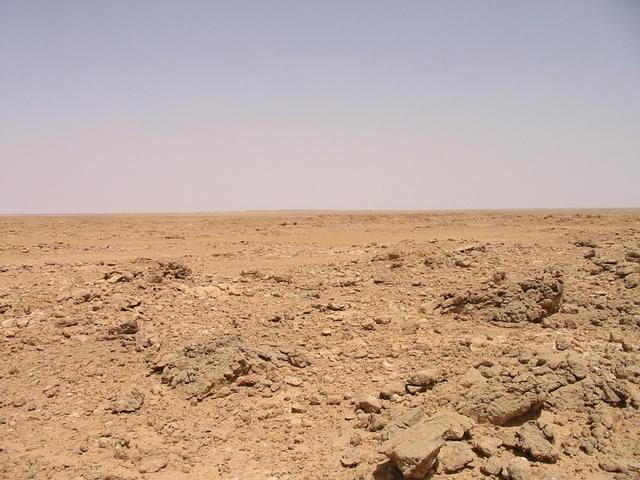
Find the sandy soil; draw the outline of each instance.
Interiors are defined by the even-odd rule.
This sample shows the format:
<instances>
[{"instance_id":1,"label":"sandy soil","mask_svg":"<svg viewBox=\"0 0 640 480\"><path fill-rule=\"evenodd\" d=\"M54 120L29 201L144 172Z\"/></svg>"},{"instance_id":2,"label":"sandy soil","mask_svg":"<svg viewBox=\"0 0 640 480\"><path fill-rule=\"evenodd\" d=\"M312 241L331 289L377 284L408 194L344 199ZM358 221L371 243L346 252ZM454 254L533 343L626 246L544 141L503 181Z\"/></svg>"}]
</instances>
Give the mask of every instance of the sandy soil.
<instances>
[{"instance_id":1,"label":"sandy soil","mask_svg":"<svg viewBox=\"0 0 640 480\"><path fill-rule=\"evenodd\" d=\"M406 478L617 479L640 478L640 211L598 211L590 212L364 213L298 212L197 215L0 217L0 477L8 479L397 479Z\"/></svg>"}]
</instances>

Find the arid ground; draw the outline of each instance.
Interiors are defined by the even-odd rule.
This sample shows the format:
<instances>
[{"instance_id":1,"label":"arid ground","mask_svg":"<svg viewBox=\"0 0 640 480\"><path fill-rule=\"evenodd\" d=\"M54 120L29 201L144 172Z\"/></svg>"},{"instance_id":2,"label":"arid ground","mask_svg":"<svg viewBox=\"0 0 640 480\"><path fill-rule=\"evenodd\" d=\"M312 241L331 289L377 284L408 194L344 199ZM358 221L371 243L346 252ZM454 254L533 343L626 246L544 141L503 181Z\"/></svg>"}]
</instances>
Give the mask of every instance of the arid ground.
<instances>
[{"instance_id":1,"label":"arid ground","mask_svg":"<svg viewBox=\"0 0 640 480\"><path fill-rule=\"evenodd\" d=\"M424 478L583 479L640 479L640 211L360 213L289 212L198 215L0 217L0 479L131 479L420 479Z\"/></svg>"}]
</instances>

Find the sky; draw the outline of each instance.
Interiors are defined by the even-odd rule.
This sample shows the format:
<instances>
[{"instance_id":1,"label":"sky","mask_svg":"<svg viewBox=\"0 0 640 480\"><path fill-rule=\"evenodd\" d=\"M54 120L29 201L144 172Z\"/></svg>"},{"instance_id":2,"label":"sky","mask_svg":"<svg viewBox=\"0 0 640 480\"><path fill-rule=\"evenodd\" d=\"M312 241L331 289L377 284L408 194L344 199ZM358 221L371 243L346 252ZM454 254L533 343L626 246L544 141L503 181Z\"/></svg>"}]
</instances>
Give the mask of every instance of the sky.
<instances>
[{"instance_id":1,"label":"sky","mask_svg":"<svg viewBox=\"0 0 640 480\"><path fill-rule=\"evenodd\" d=\"M413 1L341 0L169 1L159 0L0 0L0 213L180 212L279 209L470 209L640 207L640 0L466 0Z\"/></svg>"}]
</instances>

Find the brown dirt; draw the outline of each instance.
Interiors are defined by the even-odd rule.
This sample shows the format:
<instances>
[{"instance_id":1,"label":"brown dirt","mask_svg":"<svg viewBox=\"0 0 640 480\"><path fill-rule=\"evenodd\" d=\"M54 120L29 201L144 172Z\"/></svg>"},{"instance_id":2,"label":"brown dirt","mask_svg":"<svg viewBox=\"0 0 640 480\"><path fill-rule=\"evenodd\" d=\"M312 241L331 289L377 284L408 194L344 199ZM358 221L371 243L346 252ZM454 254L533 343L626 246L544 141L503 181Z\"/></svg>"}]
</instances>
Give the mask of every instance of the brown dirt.
<instances>
[{"instance_id":1,"label":"brown dirt","mask_svg":"<svg viewBox=\"0 0 640 480\"><path fill-rule=\"evenodd\" d=\"M435 478L559 478L610 479L640 478L640 213L636 211L573 212L375 213L288 212L198 215L0 217L0 479L392 479L431 476Z\"/></svg>"}]
</instances>

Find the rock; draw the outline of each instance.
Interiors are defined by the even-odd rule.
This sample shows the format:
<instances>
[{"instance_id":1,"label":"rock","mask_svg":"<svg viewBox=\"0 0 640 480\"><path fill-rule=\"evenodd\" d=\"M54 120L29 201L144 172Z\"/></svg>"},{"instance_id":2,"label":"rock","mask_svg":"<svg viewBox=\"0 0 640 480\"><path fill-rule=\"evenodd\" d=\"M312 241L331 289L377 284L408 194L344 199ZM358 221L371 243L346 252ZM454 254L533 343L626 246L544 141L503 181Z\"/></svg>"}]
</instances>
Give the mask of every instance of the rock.
<instances>
[{"instance_id":1,"label":"rock","mask_svg":"<svg viewBox=\"0 0 640 480\"><path fill-rule=\"evenodd\" d=\"M481 465L480 469L483 474L497 477L501 472L504 468L506 471L505 460L494 457L490 457L485 463Z\"/></svg>"},{"instance_id":2,"label":"rock","mask_svg":"<svg viewBox=\"0 0 640 480\"><path fill-rule=\"evenodd\" d=\"M300 377L291 376L287 376L284 378L284 382L289 385L299 387L297 386L301 386L304 382Z\"/></svg>"},{"instance_id":3,"label":"rock","mask_svg":"<svg viewBox=\"0 0 640 480\"><path fill-rule=\"evenodd\" d=\"M522 457L515 457L510 460L507 464L505 469L507 474L507 478L511 480L531 480L531 470L530 465L528 460Z\"/></svg>"},{"instance_id":4,"label":"rock","mask_svg":"<svg viewBox=\"0 0 640 480\"><path fill-rule=\"evenodd\" d=\"M468 259L462 258L456 258L454 262L455 266L456 266L464 268L469 268L472 264Z\"/></svg>"},{"instance_id":5,"label":"rock","mask_svg":"<svg viewBox=\"0 0 640 480\"><path fill-rule=\"evenodd\" d=\"M361 428L365 428L367 431L374 432L384 429L386 427L387 423L384 418L380 415L372 414L360 414L363 415L357 425Z\"/></svg>"},{"instance_id":6,"label":"rock","mask_svg":"<svg viewBox=\"0 0 640 480\"><path fill-rule=\"evenodd\" d=\"M475 457L474 453L466 443L458 442L451 442L445 444L440 450L437 458L438 460L438 471L442 471L445 473L455 473L473 464Z\"/></svg>"},{"instance_id":7,"label":"rock","mask_svg":"<svg viewBox=\"0 0 640 480\"><path fill-rule=\"evenodd\" d=\"M123 322L117 327L117 333L125 335L131 335L137 333L139 330L139 325L137 319L128 319Z\"/></svg>"},{"instance_id":8,"label":"rock","mask_svg":"<svg viewBox=\"0 0 640 480\"><path fill-rule=\"evenodd\" d=\"M622 343L622 348L624 352L628 352L629 353L635 351L635 348L633 344L629 341L625 339Z\"/></svg>"},{"instance_id":9,"label":"rock","mask_svg":"<svg viewBox=\"0 0 640 480\"><path fill-rule=\"evenodd\" d=\"M567 354L567 366L569 371L577 380L581 380L587 377L589 373L589 370L583 358L574 353Z\"/></svg>"},{"instance_id":10,"label":"rock","mask_svg":"<svg viewBox=\"0 0 640 480\"><path fill-rule=\"evenodd\" d=\"M134 390L127 392L119 392L114 398L111 404L111 409L112 413L131 413L141 408L144 400L144 394L134 389Z\"/></svg>"},{"instance_id":11,"label":"rock","mask_svg":"<svg viewBox=\"0 0 640 480\"><path fill-rule=\"evenodd\" d=\"M64 317L60 318L55 321L55 325L59 327L69 327L78 325L79 322L77 318L69 317Z\"/></svg>"},{"instance_id":12,"label":"rock","mask_svg":"<svg viewBox=\"0 0 640 480\"><path fill-rule=\"evenodd\" d=\"M494 283L498 284L506 280L506 272L502 270L493 273L491 279Z\"/></svg>"},{"instance_id":13,"label":"rock","mask_svg":"<svg viewBox=\"0 0 640 480\"><path fill-rule=\"evenodd\" d=\"M475 368L469 368L465 373L459 380L460 385L465 388L469 388L480 383L486 383L485 377Z\"/></svg>"},{"instance_id":14,"label":"rock","mask_svg":"<svg viewBox=\"0 0 640 480\"><path fill-rule=\"evenodd\" d=\"M491 457L497 454L499 448L502 444L502 440L498 438L486 435L475 438L472 443L474 450L481 455L485 457Z\"/></svg>"},{"instance_id":15,"label":"rock","mask_svg":"<svg viewBox=\"0 0 640 480\"><path fill-rule=\"evenodd\" d=\"M561 312L565 314L576 314L580 311L577 305L569 303L564 303L561 308Z\"/></svg>"},{"instance_id":16,"label":"rock","mask_svg":"<svg viewBox=\"0 0 640 480\"><path fill-rule=\"evenodd\" d=\"M382 409L382 404L380 400L372 395L367 395L362 396L356 400L355 404L357 409L361 410L366 413L379 413Z\"/></svg>"},{"instance_id":17,"label":"rock","mask_svg":"<svg viewBox=\"0 0 640 480\"><path fill-rule=\"evenodd\" d=\"M460 413L469 417L480 423L490 423L496 425L503 425L511 420L541 408L546 397L546 393L526 384L520 392L516 391L510 391L502 384L488 387L481 384L473 387L467 392L467 399L461 402L457 409Z\"/></svg>"},{"instance_id":18,"label":"rock","mask_svg":"<svg viewBox=\"0 0 640 480\"><path fill-rule=\"evenodd\" d=\"M260 377L256 374L248 374L237 379L237 385L239 386L252 387L257 385L260 384Z\"/></svg>"},{"instance_id":19,"label":"rock","mask_svg":"<svg viewBox=\"0 0 640 480\"><path fill-rule=\"evenodd\" d=\"M624 280L625 287L629 289L634 288L636 288L639 284L640 286L640 273L632 273L634 274L627 275Z\"/></svg>"},{"instance_id":20,"label":"rock","mask_svg":"<svg viewBox=\"0 0 640 480\"><path fill-rule=\"evenodd\" d=\"M128 447L119 442L114 446L114 453L113 455L115 459L122 460L127 460L129 457L128 451Z\"/></svg>"},{"instance_id":21,"label":"rock","mask_svg":"<svg viewBox=\"0 0 640 480\"><path fill-rule=\"evenodd\" d=\"M98 447L104 449L104 448L108 448L110 447L112 443L110 438L103 436L99 437L97 441Z\"/></svg>"},{"instance_id":22,"label":"rock","mask_svg":"<svg viewBox=\"0 0 640 480\"><path fill-rule=\"evenodd\" d=\"M403 395L405 392L405 384L401 382L397 381L398 382L391 382L383 386L379 394L380 398L385 399L391 399L395 395Z\"/></svg>"},{"instance_id":23,"label":"rock","mask_svg":"<svg viewBox=\"0 0 640 480\"><path fill-rule=\"evenodd\" d=\"M345 468L355 468L360 462L360 460L356 454L352 453L349 453L342 456L340 461L341 465Z\"/></svg>"},{"instance_id":24,"label":"rock","mask_svg":"<svg viewBox=\"0 0 640 480\"><path fill-rule=\"evenodd\" d=\"M473 425L472 421L468 418L453 412L441 412L427 419L421 418L423 414L419 409L408 413L394 422L395 428L390 429L389 438L383 445L383 451L391 461L402 473L405 479L422 479L433 469L440 450L446 440L461 440Z\"/></svg>"},{"instance_id":25,"label":"rock","mask_svg":"<svg viewBox=\"0 0 640 480\"><path fill-rule=\"evenodd\" d=\"M183 389L186 398L196 398L199 402L208 397L219 398L227 396L231 393L229 385L248 375L252 370L253 363L257 361L258 353L250 349L238 338L229 335L210 339L204 339L199 343L187 345L181 349L180 353L165 353L156 359L152 366L152 371L160 373L161 382L175 388Z\"/></svg>"},{"instance_id":26,"label":"rock","mask_svg":"<svg viewBox=\"0 0 640 480\"><path fill-rule=\"evenodd\" d=\"M291 412L294 413L304 413L306 412L306 408L301 404L297 403L293 403L291 407Z\"/></svg>"},{"instance_id":27,"label":"rock","mask_svg":"<svg viewBox=\"0 0 640 480\"><path fill-rule=\"evenodd\" d=\"M385 452L389 458L401 471L404 479L422 479L431 471L435 463L438 454L444 442L442 438L436 435L432 435L427 431L423 431L418 434L408 435L401 439L395 438L391 440L392 444L388 446Z\"/></svg>"},{"instance_id":28,"label":"rock","mask_svg":"<svg viewBox=\"0 0 640 480\"><path fill-rule=\"evenodd\" d=\"M150 269L149 276L149 281L152 283L160 283L164 279L185 279L189 277L192 272L190 268L176 261L170 261L168 262L159 262Z\"/></svg>"},{"instance_id":29,"label":"rock","mask_svg":"<svg viewBox=\"0 0 640 480\"><path fill-rule=\"evenodd\" d=\"M139 470L142 473L153 473L157 472L161 470L167 466L167 460L162 457L154 457L149 459L144 459L141 463Z\"/></svg>"},{"instance_id":30,"label":"rock","mask_svg":"<svg viewBox=\"0 0 640 480\"><path fill-rule=\"evenodd\" d=\"M637 264L629 262L628 263L622 264L618 266L615 273L618 277L623 278L629 275L636 273L640 271L640 269Z\"/></svg>"},{"instance_id":31,"label":"rock","mask_svg":"<svg viewBox=\"0 0 640 480\"><path fill-rule=\"evenodd\" d=\"M622 342L624 338L621 333L610 331L609 334L609 342L616 343L622 343Z\"/></svg>"},{"instance_id":32,"label":"rock","mask_svg":"<svg viewBox=\"0 0 640 480\"><path fill-rule=\"evenodd\" d=\"M363 441L362 435L358 432L354 432L351 437L350 440L350 445L355 446L357 446L362 445Z\"/></svg>"},{"instance_id":33,"label":"rock","mask_svg":"<svg viewBox=\"0 0 640 480\"><path fill-rule=\"evenodd\" d=\"M286 353L287 357L287 361L293 366L297 368L303 368L310 365L310 361L307 355L303 352L294 351L290 351Z\"/></svg>"},{"instance_id":34,"label":"rock","mask_svg":"<svg viewBox=\"0 0 640 480\"><path fill-rule=\"evenodd\" d=\"M19 329L25 328L29 325L30 321L29 317L28 316L24 316L15 320L15 324L17 328L21 328Z\"/></svg>"},{"instance_id":35,"label":"rock","mask_svg":"<svg viewBox=\"0 0 640 480\"><path fill-rule=\"evenodd\" d=\"M629 262L635 262L640 263L640 250L629 250L625 256L625 260Z\"/></svg>"},{"instance_id":36,"label":"rock","mask_svg":"<svg viewBox=\"0 0 640 480\"><path fill-rule=\"evenodd\" d=\"M598 247L598 244L593 239L586 237L580 237L575 240L574 244L579 247L585 247L594 248Z\"/></svg>"},{"instance_id":37,"label":"rock","mask_svg":"<svg viewBox=\"0 0 640 480\"><path fill-rule=\"evenodd\" d=\"M555 340L557 350L562 351L569 349L571 347L571 343L568 339L563 337L560 337Z\"/></svg>"},{"instance_id":38,"label":"rock","mask_svg":"<svg viewBox=\"0 0 640 480\"><path fill-rule=\"evenodd\" d=\"M174 353L161 353L154 359L152 369L154 371L162 371L166 367L171 367L175 366L175 365L178 360L178 356Z\"/></svg>"},{"instance_id":39,"label":"rock","mask_svg":"<svg viewBox=\"0 0 640 480\"><path fill-rule=\"evenodd\" d=\"M427 313L432 312L441 306L445 299L444 297L437 297L422 305L421 309L423 313Z\"/></svg>"},{"instance_id":40,"label":"rock","mask_svg":"<svg viewBox=\"0 0 640 480\"><path fill-rule=\"evenodd\" d=\"M599 463L599 467L603 470L607 472L614 473L624 473L628 470L627 465L623 462L617 460L611 459L606 459Z\"/></svg>"},{"instance_id":41,"label":"rock","mask_svg":"<svg viewBox=\"0 0 640 480\"><path fill-rule=\"evenodd\" d=\"M517 449L535 461L550 463L555 463L559 457L559 451L546 439L541 431L533 424L527 423L521 427L516 433L517 437Z\"/></svg>"},{"instance_id":42,"label":"rock","mask_svg":"<svg viewBox=\"0 0 640 480\"><path fill-rule=\"evenodd\" d=\"M1 322L0 321L0 326L2 326L4 328L11 328L16 326L16 320L12 318L8 318L10 319L6 319Z\"/></svg>"},{"instance_id":43,"label":"rock","mask_svg":"<svg viewBox=\"0 0 640 480\"><path fill-rule=\"evenodd\" d=\"M441 305L443 313L462 313L477 314L485 321L505 323L531 322L540 323L548 316L560 311L564 290L563 276L558 272L546 270L543 276L503 285L485 285L476 291L472 291L462 294L445 294L446 299Z\"/></svg>"},{"instance_id":44,"label":"rock","mask_svg":"<svg viewBox=\"0 0 640 480\"><path fill-rule=\"evenodd\" d=\"M407 390L413 393L419 392L427 390L444 378L444 372L436 369L422 369L410 375L407 380Z\"/></svg>"},{"instance_id":45,"label":"rock","mask_svg":"<svg viewBox=\"0 0 640 480\"><path fill-rule=\"evenodd\" d=\"M389 315L384 315L386 316L378 316L374 317L374 322L378 325L386 325L390 324L393 320L393 317Z\"/></svg>"}]
</instances>

